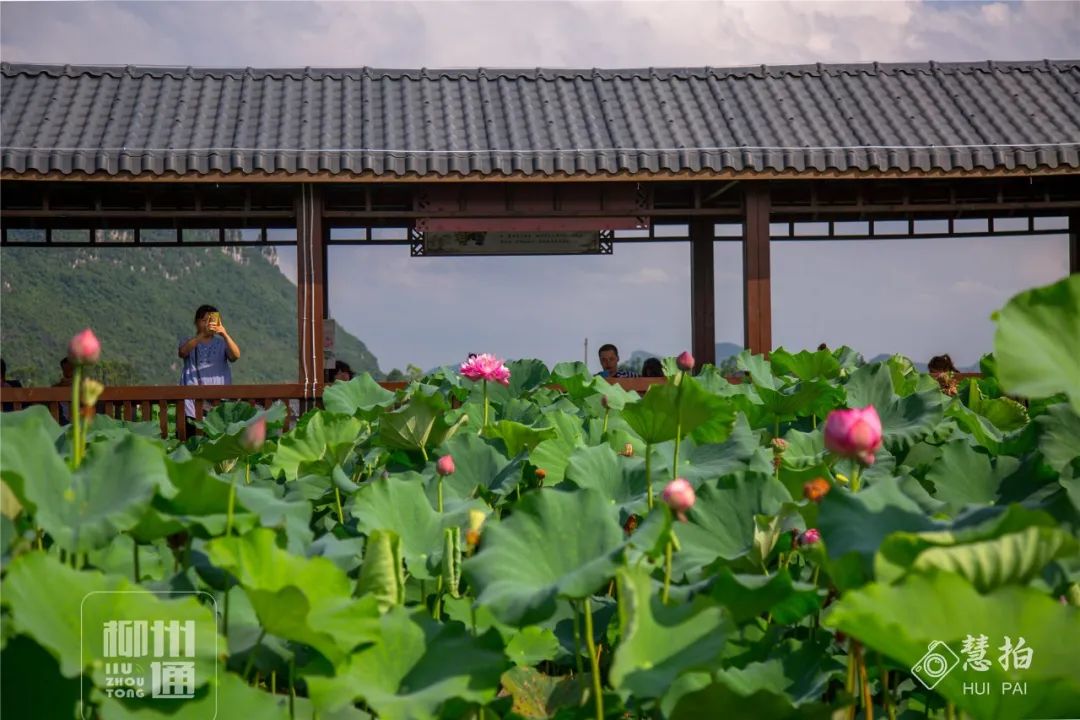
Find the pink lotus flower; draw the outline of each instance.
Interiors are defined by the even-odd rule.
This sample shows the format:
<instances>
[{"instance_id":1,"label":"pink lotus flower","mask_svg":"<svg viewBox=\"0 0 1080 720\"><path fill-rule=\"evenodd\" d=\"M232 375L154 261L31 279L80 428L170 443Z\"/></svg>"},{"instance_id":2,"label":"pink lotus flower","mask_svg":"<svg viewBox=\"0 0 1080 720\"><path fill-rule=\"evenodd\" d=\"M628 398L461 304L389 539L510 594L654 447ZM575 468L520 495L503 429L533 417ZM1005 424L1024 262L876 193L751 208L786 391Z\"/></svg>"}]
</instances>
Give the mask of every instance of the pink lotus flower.
<instances>
[{"instance_id":1,"label":"pink lotus flower","mask_svg":"<svg viewBox=\"0 0 1080 720\"><path fill-rule=\"evenodd\" d=\"M436 470L439 475L444 477L453 474L455 471L455 465L451 455L447 455L440 457L436 464Z\"/></svg>"},{"instance_id":2,"label":"pink lotus flower","mask_svg":"<svg viewBox=\"0 0 1080 720\"><path fill-rule=\"evenodd\" d=\"M265 442L267 433L267 425L265 416L262 416L246 427L240 439L241 447L248 452L254 452L260 449Z\"/></svg>"},{"instance_id":3,"label":"pink lotus flower","mask_svg":"<svg viewBox=\"0 0 1080 720\"><path fill-rule=\"evenodd\" d=\"M685 514L694 504L696 500L696 494L690 483L685 478L677 478L666 485L662 493L662 500L675 512L678 519L685 522L687 518Z\"/></svg>"},{"instance_id":4,"label":"pink lotus flower","mask_svg":"<svg viewBox=\"0 0 1080 720\"><path fill-rule=\"evenodd\" d=\"M679 369L685 372L690 372L695 367L695 359L689 351L683 351L676 359L676 363Z\"/></svg>"},{"instance_id":5,"label":"pink lotus flower","mask_svg":"<svg viewBox=\"0 0 1080 720\"><path fill-rule=\"evenodd\" d=\"M872 405L861 409L835 410L828 415L824 430L824 439L826 448L835 454L845 457L856 458L866 465L872 465L875 459L873 454L882 446L882 425L876 409Z\"/></svg>"},{"instance_id":6,"label":"pink lotus flower","mask_svg":"<svg viewBox=\"0 0 1080 720\"><path fill-rule=\"evenodd\" d=\"M90 365L95 364L99 361L101 349L100 343L91 329L87 328L77 334L70 340L68 352L70 360L77 365Z\"/></svg>"},{"instance_id":7,"label":"pink lotus flower","mask_svg":"<svg viewBox=\"0 0 1080 720\"><path fill-rule=\"evenodd\" d=\"M509 385L510 372L501 359L486 353L471 358L460 366L460 372L464 377L476 381L483 380L500 383L505 386Z\"/></svg>"},{"instance_id":8,"label":"pink lotus flower","mask_svg":"<svg viewBox=\"0 0 1080 720\"><path fill-rule=\"evenodd\" d=\"M821 539L819 531L814 528L810 528L796 538L796 547L804 547L818 543Z\"/></svg>"}]
</instances>

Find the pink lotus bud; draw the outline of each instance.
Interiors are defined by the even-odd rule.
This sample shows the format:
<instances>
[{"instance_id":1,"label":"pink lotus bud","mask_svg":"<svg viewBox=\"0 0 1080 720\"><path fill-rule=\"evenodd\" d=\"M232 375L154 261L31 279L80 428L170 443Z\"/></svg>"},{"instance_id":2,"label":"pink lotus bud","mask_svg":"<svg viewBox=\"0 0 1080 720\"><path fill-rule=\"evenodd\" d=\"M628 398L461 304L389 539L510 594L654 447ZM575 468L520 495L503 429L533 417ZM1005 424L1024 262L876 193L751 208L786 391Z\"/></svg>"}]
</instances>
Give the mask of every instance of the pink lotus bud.
<instances>
[{"instance_id":1,"label":"pink lotus bud","mask_svg":"<svg viewBox=\"0 0 1080 720\"><path fill-rule=\"evenodd\" d=\"M685 478L677 478L666 485L662 493L662 499L676 514L677 518L681 521L686 521L686 511L692 507L696 500L696 494L690 483Z\"/></svg>"},{"instance_id":2,"label":"pink lotus bud","mask_svg":"<svg viewBox=\"0 0 1080 720\"><path fill-rule=\"evenodd\" d=\"M71 361L77 365L90 365L95 364L99 361L101 348L100 343L91 329L88 328L74 335L69 344L68 354Z\"/></svg>"},{"instance_id":3,"label":"pink lotus bud","mask_svg":"<svg viewBox=\"0 0 1080 720\"><path fill-rule=\"evenodd\" d=\"M695 367L695 360L692 354L688 351L683 351L676 359L676 363L679 369L685 372L689 372Z\"/></svg>"},{"instance_id":4,"label":"pink lotus bud","mask_svg":"<svg viewBox=\"0 0 1080 720\"><path fill-rule=\"evenodd\" d=\"M809 546L818 543L821 539L819 531L814 528L810 528L800 535L797 539L796 546L801 547Z\"/></svg>"},{"instance_id":5,"label":"pink lotus bud","mask_svg":"<svg viewBox=\"0 0 1080 720\"><path fill-rule=\"evenodd\" d=\"M774 438L772 441L774 455L781 455L786 449L788 445L787 441L781 438Z\"/></svg>"},{"instance_id":6,"label":"pink lotus bud","mask_svg":"<svg viewBox=\"0 0 1080 720\"><path fill-rule=\"evenodd\" d=\"M862 409L834 410L827 417L824 432L825 447L835 454L845 457L856 458L866 465L871 465L874 461L874 453L882 446L882 425L876 409L872 405Z\"/></svg>"},{"instance_id":7,"label":"pink lotus bud","mask_svg":"<svg viewBox=\"0 0 1080 720\"><path fill-rule=\"evenodd\" d=\"M455 471L455 467L453 459L451 455L446 455L441 457L440 457L436 464L436 469L438 474L445 477L454 473Z\"/></svg>"},{"instance_id":8,"label":"pink lotus bud","mask_svg":"<svg viewBox=\"0 0 1080 720\"><path fill-rule=\"evenodd\" d=\"M267 425L265 416L261 416L246 427L240 439L241 447L248 452L255 452L260 449L265 442L267 431Z\"/></svg>"}]
</instances>

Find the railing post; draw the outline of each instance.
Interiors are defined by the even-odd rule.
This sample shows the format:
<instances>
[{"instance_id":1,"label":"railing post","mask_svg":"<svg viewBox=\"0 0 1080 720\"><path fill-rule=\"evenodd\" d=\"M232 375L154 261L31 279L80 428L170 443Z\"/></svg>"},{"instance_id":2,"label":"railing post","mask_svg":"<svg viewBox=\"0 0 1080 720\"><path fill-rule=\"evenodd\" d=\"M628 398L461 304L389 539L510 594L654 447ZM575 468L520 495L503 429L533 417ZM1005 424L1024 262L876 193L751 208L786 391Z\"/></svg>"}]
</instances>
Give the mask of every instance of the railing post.
<instances>
[{"instance_id":1,"label":"railing post","mask_svg":"<svg viewBox=\"0 0 1080 720\"><path fill-rule=\"evenodd\" d=\"M1080 211L1074 210L1069 213L1068 219L1069 223L1068 227L1069 241L1069 274L1080 274Z\"/></svg>"},{"instance_id":2,"label":"railing post","mask_svg":"<svg viewBox=\"0 0 1080 720\"><path fill-rule=\"evenodd\" d=\"M317 184L300 184L296 199L297 229L297 301L299 368L298 382L303 386L305 398L315 398L321 392L324 360L323 347L324 288L325 284L323 205L321 189Z\"/></svg>"},{"instance_id":3,"label":"railing post","mask_svg":"<svg viewBox=\"0 0 1080 720\"><path fill-rule=\"evenodd\" d=\"M691 250L691 276L692 352L698 365L715 364L715 307L714 252L714 219L706 217L691 220L689 227Z\"/></svg>"},{"instance_id":4,"label":"railing post","mask_svg":"<svg viewBox=\"0 0 1080 720\"><path fill-rule=\"evenodd\" d=\"M744 300L744 346L755 354L767 354L772 347L771 324L771 278L769 233L770 213L770 197L768 185L760 182L746 183L743 212L743 278Z\"/></svg>"}]
</instances>

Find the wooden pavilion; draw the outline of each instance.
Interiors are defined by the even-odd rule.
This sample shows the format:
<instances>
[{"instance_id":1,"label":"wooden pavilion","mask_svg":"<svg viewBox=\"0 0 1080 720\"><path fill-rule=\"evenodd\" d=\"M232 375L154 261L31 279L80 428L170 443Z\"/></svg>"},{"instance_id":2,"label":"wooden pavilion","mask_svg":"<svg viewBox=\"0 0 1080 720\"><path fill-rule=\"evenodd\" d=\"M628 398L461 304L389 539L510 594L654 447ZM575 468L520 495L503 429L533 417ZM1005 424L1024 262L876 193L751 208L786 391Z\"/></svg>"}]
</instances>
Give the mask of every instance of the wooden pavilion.
<instances>
[{"instance_id":1,"label":"wooden pavilion","mask_svg":"<svg viewBox=\"0 0 1080 720\"><path fill-rule=\"evenodd\" d=\"M150 418L153 410L193 397L199 406L224 399L317 401L321 394L328 248L391 235L417 255L428 253L437 234L531 232L553 237L596 232L594 252L607 253L626 235L691 243L692 350L700 362L714 362L714 243L742 243L744 346L762 354L772 349L770 242L842 238L853 243L896 234L925 238L1069 233L1069 272L1080 272L1080 61L1070 61L824 65L733 68L530 70L226 69L3 64L0 79L0 219L4 246L184 246L234 243L230 229L246 229L244 244L295 244L297 254L298 382L285 385L107 388L106 411L127 419ZM3 389L4 403L48 402L55 413L66 389ZM130 230L129 242L116 243L114 229ZM57 230L85 232L79 244ZM190 230L204 231L197 243L183 239Z\"/></svg>"}]
</instances>

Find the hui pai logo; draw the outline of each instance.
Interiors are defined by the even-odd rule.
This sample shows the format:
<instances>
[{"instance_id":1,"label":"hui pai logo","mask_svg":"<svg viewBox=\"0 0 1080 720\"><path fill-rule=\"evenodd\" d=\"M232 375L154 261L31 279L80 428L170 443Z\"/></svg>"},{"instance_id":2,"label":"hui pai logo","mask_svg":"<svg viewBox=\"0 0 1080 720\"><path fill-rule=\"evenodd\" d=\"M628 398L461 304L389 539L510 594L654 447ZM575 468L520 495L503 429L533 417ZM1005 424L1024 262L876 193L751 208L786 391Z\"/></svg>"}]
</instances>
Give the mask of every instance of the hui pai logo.
<instances>
[{"instance_id":1,"label":"hui pai logo","mask_svg":"<svg viewBox=\"0 0 1080 720\"><path fill-rule=\"evenodd\" d=\"M959 656L943 641L933 641L928 646L928 650L911 668L912 674L928 689L933 689L951 672L959 665L963 671L986 672L992 668L992 659L986 656L991 649L989 637L983 634L975 635L968 634L963 641ZM1028 646L1024 637L1020 636L1015 643L1010 636L1004 636L1002 644L998 646L996 660L1004 671L1030 669L1035 650ZM986 695L991 693L990 682L963 682L963 694ZM1001 694L1026 694L1026 683L1016 682L1001 682Z\"/></svg>"},{"instance_id":2,"label":"hui pai logo","mask_svg":"<svg viewBox=\"0 0 1080 720\"><path fill-rule=\"evenodd\" d=\"M147 591L102 591L88 594L83 600L80 619L84 666L94 667L94 683L103 697L128 703L141 702L172 704L183 701L205 702L205 691L200 694L198 689L214 679L218 653L216 626L202 629L201 623L213 623L216 612L208 612L205 620L191 619L190 605L184 609L183 618L168 618L165 612L170 604L183 609L183 604L164 603ZM192 596L214 599L205 592L167 592L162 594L172 599L178 596ZM215 718L217 711L216 685L211 682L214 697L208 704L207 718ZM130 600L131 594L148 596L148 602ZM120 611L128 611L129 617L110 617ZM89 707L84 696L83 702L84 718Z\"/></svg>"}]
</instances>

